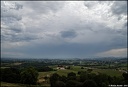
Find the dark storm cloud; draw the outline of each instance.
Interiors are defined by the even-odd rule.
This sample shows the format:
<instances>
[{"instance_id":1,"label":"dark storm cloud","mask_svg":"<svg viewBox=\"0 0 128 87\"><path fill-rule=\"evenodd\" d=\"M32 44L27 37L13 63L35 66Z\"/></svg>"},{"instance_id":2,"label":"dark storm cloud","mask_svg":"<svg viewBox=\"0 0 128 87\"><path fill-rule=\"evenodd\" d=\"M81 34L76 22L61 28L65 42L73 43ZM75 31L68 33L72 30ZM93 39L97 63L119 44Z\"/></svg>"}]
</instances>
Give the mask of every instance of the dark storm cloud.
<instances>
[{"instance_id":1,"label":"dark storm cloud","mask_svg":"<svg viewBox=\"0 0 128 87\"><path fill-rule=\"evenodd\" d=\"M127 13L127 1L118 1L114 2L114 3L111 8L113 14L118 15L122 14L126 15Z\"/></svg>"},{"instance_id":2,"label":"dark storm cloud","mask_svg":"<svg viewBox=\"0 0 128 87\"><path fill-rule=\"evenodd\" d=\"M101 33L103 34L107 34L106 38L101 42L95 43L96 42L92 43L72 43L64 42L60 44L52 44L53 41L54 43L54 41L53 39L51 43L44 44L45 43L40 44L42 43L35 44L31 44L28 46L21 47L17 48L19 47L13 49L14 51L21 52L27 55L25 56L29 56L28 55L32 57L40 57L59 58L63 57L68 58L73 58L75 57L84 58L88 56L94 56L94 54L95 54L106 51L113 49L117 48L115 49L126 48L127 46L127 42L126 38L127 39L126 35L122 34L123 31L119 31L108 29L105 30L100 30L96 33L101 34ZM69 37L65 37L64 35L64 38L69 38L71 37L67 35L65 35ZM94 35L93 35L93 37L98 37Z\"/></svg>"},{"instance_id":3,"label":"dark storm cloud","mask_svg":"<svg viewBox=\"0 0 128 87\"><path fill-rule=\"evenodd\" d=\"M19 4L20 3L15 3L16 5L15 4L15 9L18 10L23 8L23 5Z\"/></svg>"},{"instance_id":4,"label":"dark storm cloud","mask_svg":"<svg viewBox=\"0 0 128 87\"><path fill-rule=\"evenodd\" d=\"M32 45L30 44L29 46L22 48L19 49L17 48L12 49L15 51L21 52L32 57L41 57L45 58L43 57L54 58L62 58L60 57L65 58L63 57L68 58L73 58L75 57L84 58L88 56L92 56L97 53L100 52L106 51L111 49L118 48L126 47L125 39L119 38L114 38L112 43L111 41L111 45L110 42L106 43L105 42L97 43L87 44L71 43L64 43L59 45L55 45L48 43L50 44L40 44Z\"/></svg>"},{"instance_id":5,"label":"dark storm cloud","mask_svg":"<svg viewBox=\"0 0 128 87\"><path fill-rule=\"evenodd\" d=\"M98 3L94 1L94 2L85 1L84 4L85 6L89 8L89 9L94 7L94 6Z\"/></svg>"},{"instance_id":6,"label":"dark storm cloud","mask_svg":"<svg viewBox=\"0 0 128 87\"><path fill-rule=\"evenodd\" d=\"M22 47L19 51L21 52L22 51L23 53L27 53L27 54L35 57L36 56L34 55L39 56L41 57L43 54L43 57L48 57L52 58L59 57L65 57L63 56L68 57L82 57L87 56L96 52L96 47L97 47L96 45L95 49L93 45L78 44L64 44L58 45L46 44L48 45L44 44L46 45L32 46L32 47L30 46L26 48L22 49ZM17 49L14 49L14 51L16 50L18 51ZM90 46L93 46L91 49ZM100 52L102 49L99 49Z\"/></svg>"},{"instance_id":7,"label":"dark storm cloud","mask_svg":"<svg viewBox=\"0 0 128 87\"><path fill-rule=\"evenodd\" d=\"M15 2L9 3L11 4L4 2L2 2L1 7L1 20L2 24L1 22L2 27L1 25L2 31L1 29L2 35L2 42L4 40L8 40L10 38L11 40L11 36L15 34L16 33L21 33L23 28L22 23L18 22L22 20L22 16L17 12L22 9L23 5L17 4L19 3L13 3Z\"/></svg>"},{"instance_id":8,"label":"dark storm cloud","mask_svg":"<svg viewBox=\"0 0 128 87\"><path fill-rule=\"evenodd\" d=\"M56 1L58 2L54 1L41 1L35 2L37 1L30 2L32 1L28 1L23 3L25 7L27 7L31 9L33 11L37 13L44 13L45 14L51 12L56 12L64 6L64 2Z\"/></svg>"},{"instance_id":9,"label":"dark storm cloud","mask_svg":"<svg viewBox=\"0 0 128 87\"><path fill-rule=\"evenodd\" d=\"M123 8L124 3L122 4L116 2L112 3L110 2L106 4L106 2L100 3L96 1L97 2L71 2L73 1L68 2L68 0L65 5L64 2L44 1L37 1L39 2L33 1L34 2L26 1L16 3L14 6L8 7L9 6L2 7L2 25L1 29L2 49L3 56L12 55L16 52L23 55L19 57L43 57L41 58L48 57L52 58L59 57L64 57L62 58L70 57L79 57L93 56L98 53L107 51L113 49L119 49L126 48L127 46L127 37L126 20L124 15L119 18L117 14L121 15L122 14L126 14L125 10ZM112 15L108 13L111 12L116 15ZM112 4L112 8L108 6ZM96 6L99 9L95 9ZM87 9L87 7L89 8L91 9ZM10 52L10 54L6 53ZM9 1L8 4L10 4ZM119 12L118 10L119 7Z\"/></svg>"},{"instance_id":10,"label":"dark storm cloud","mask_svg":"<svg viewBox=\"0 0 128 87\"><path fill-rule=\"evenodd\" d=\"M8 23L11 22L15 21L19 21L23 18L19 15L17 17L17 14L16 16L14 12L14 14L12 13L13 14L7 13L1 13L1 18L2 16L1 20L7 23L8 21Z\"/></svg>"},{"instance_id":11,"label":"dark storm cloud","mask_svg":"<svg viewBox=\"0 0 128 87\"><path fill-rule=\"evenodd\" d=\"M45 1L41 1L35 2L37 1L29 2L31 1L21 2L23 1L19 2L8 2L4 1L2 2L1 15L2 25L5 25L3 26L2 27L2 41L10 41L15 42L24 41L28 41L37 39L41 39L40 38L36 36L38 35L31 34L31 31L29 30L28 29L31 28L31 30L35 30L34 29L33 27L28 27L30 28L26 29L24 29L25 25L26 24L22 23L22 17L27 17L29 15L29 17L34 18L38 14L45 14L51 12L56 12L63 7L64 3L60 3L58 0L58 2L52 1L49 2ZM31 10L31 12L28 12L28 14L22 14L27 10ZM29 32L29 36L28 34Z\"/></svg>"},{"instance_id":12,"label":"dark storm cloud","mask_svg":"<svg viewBox=\"0 0 128 87\"><path fill-rule=\"evenodd\" d=\"M18 20L18 21L22 19L21 15L16 13L18 12L17 11L21 10L23 7L23 5L16 3L7 4L3 2L2 1L1 8L1 16L4 22L4 20L7 20L8 22L14 20Z\"/></svg>"},{"instance_id":13,"label":"dark storm cloud","mask_svg":"<svg viewBox=\"0 0 128 87\"><path fill-rule=\"evenodd\" d=\"M18 33L14 32L15 33L5 34L1 35L1 40L4 41L17 42L22 42L20 41L27 42L28 42L32 40L40 39L42 39L33 34L29 34L25 33L27 34Z\"/></svg>"},{"instance_id":14,"label":"dark storm cloud","mask_svg":"<svg viewBox=\"0 0 128 87\"><path fill-rule=\"evenodd\" d=\"M0 28L2 28L1 32L2 32L1 38L2 42L5 41L16 42L26 40L26 41L31 39L33 39L29 37L29 38L25 36L21 33L23 33L24 26L22 22L21 23L22 17L22 13L19 13L20 10L23 9L23 5L20 4L15 2L9 2L11 3L6 2L2 2L1 13L1 17L2 17L1 19L2 23L2 27Z\"/></svg>"},{"instance_id":15,"label":"dark storm cloud","mask_svg":"<svg viewBox=\"0 0 128 87\"><path fill-rule=\"evenodd\" d=\"M60 34L61 32L61 37L66 38L73 38L77 36L76 32L74 30L71 30L67 31L61 31Z\"/></svg>"}]
</instances>

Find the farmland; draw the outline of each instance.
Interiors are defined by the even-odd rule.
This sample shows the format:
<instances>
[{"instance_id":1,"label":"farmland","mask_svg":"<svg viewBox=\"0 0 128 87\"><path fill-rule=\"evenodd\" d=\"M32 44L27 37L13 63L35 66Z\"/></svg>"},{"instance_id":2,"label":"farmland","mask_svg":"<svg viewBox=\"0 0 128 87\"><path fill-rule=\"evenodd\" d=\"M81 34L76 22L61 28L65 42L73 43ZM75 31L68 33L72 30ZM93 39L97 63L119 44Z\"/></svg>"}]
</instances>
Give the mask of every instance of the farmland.
<instances>
[{"instance_id":1,"label":"farmland","mask_svg":"<svg viewBox=\"0 0 128 87\"><path fill-rule=\"evenodd\" d=\"M72 66L72 69L68 70L69 69L62 70L60 69L56 71L43 72L39 72L39 78L43 76L50 75L54 73L59 73L57 74L62 75L66 76L69 72L73 72L77 74L78 71L87 71L87 68L83 69L82 70L80 66ZM92 72L93 73L98 73L98 72L107 74L113 76L121 76L123 72L113 69L98 69L94 68ZM88 66L88 68L89 68L89 67Z\"/></svg>"},{"instance_id":2,"label":"farmland","mask_svg":"<svg viewBox=\"0 0 128 87\"><path fill-rule=\"evenodd\" d=\"M100 73L106 74L106 75L114 77L114 76L119 77L125 72L127 72L127 60L125 59L116 59L111 61L111 64L109 61L105 60L106 61L100 60L86 60L76 59L68 60L48 59L39 59L31 60L24 59L26 60L8 60L2 60L1 67L1 69L4 69L12 67L17 68L22 70L23 69L30 66L36 67L34 68L37 69L39 75L38 76L38 85L42 86L46 86L50 87L50 82L49 77L56 73L61 76L66 76L67 78L68 73L72 72L76 74L77 77L81 76L78 73L78 72L83 71L96 74L97 76ZM1 82L1 85L4 86L24 86L24 84L15 84L11 83ZM46 78L47 76L47 80Z\"/></svg>"},{"instance_id":3,"label":"farmland","mask_svg":"<svg viewBox=\"0 0 128 87\"><path fill-rule=\"evenodd\" d=\"M1 86L8 87L8 86L15 87L22 87L26 85L22 84L19 84L13 83L1 82Z\"/></svg>"},{"instance_id":4,"label":"farmland","mask_svg":"<svg viewBox=\"0 0 128 87\"><path fill-rule=\"evenodd\" d=\"M63 70L60 69L56 71L43 72L39 72L39 76L38 79L41 80L43 76L44 77L48 75L50 75L50 76L54 73L56 73L60 75L60 76L64 76L62 75L67 76L68 73L73 72L77 74L78 75L77 73L79 72L77 71L87 71L87 68L83 69L82 70L80 66L72 66L72 69L70 70L67 69ZM121 76L123 72L115 70L116 69L93 69L92 73L96 73L97 75L98 72L108 74L106 75L115 76ZM44 83L41 84L44 85Z\"/></svg>"}]
</instances>

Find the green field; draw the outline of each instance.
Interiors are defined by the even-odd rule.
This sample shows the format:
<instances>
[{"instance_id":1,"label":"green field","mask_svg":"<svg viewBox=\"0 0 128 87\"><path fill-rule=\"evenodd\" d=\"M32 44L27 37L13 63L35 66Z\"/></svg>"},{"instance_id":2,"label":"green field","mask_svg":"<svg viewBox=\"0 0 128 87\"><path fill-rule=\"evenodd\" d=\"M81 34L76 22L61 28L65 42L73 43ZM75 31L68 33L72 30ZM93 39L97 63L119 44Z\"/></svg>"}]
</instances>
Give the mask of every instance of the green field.
<instances>
[{"instance_id":1,"label":"green field","mask_svg":"<svg viewBox=\"0 0 128 87\"><path fill-rule=\"evenodd\" d=\"M112 69L94 69L92 72L97 74L98 72L106 74L112 76L121 76L122 74L122 72Z\"/></svg>"},{"instance_id":2,"label":"green field","mask_svg":"<svg viewBox=\"0 0 128 87\"><path fill-rule=\"evenodd\" d=\"M20 84L13 83L1 82L1 87L6 87L4 86L9 87L7 86L11 87L15 87L13 86L18 87L24 87L26 85Z\"/></svg>"},{"instance_id":3,"label":"green field","mask_svg":"<svg viewBox=\"0 0 128 87\"><path fill-rule=\"evenodd\" d=\"M81 66L71 66L71 69L65 69L63 70L59 69L56 71L43 72L39 72L38 80L42 80L44 76L50 76L54 73L58 73L60 76L65 75L63 76L67 76L68 73L72 72L76 73L77 76L78 74L77 75L78 71L88 71L86 70L90 67L82 69L81 70ZM98 73L98 72L108 74L106 75L115 76L121 76L123 72L117 71L119 70L111 69L100 69L94 68L92 72L93 73L99 74ZM23 84L18 84L12 83L1 82L1 86L12 86L21 87L28 86ZM50 84L48 83L42 82L41 81L40 86L49 86L50 87ZM57 66L49 66L52 68L56 69ZM38 84L37 86L39 86Z\"/></svg>"},{"instance_id":4,"label":"green field","mask_svg":"<svg viewBox=\"0 0 128 87\"><path fill-rule=\"evenodd\" d=\"M87 69L81 69L81 66L71 66L71 69L67 69L63 70L60 69L56 71L43 72L39 72L39 78L40 78L47 75L52 75L53 73L57 73L62 76L62 75L67 76L68 73L73 72L77 74L78 71L87 71ZM97 75L98 72L108 74L106 75L115 76L121 76L122 74L123 73L114 69L95 69L97 68L93 69L92 73L96 73ZM54 67L55 69L55 66L51 66Z\"/></svg>"},{"instance_id":5,"label":"green field","mask_svg":"<svg viewBox=\"0 0 128 87\"><path fill-rule=\"evenodd\" d=\"M43 72L39 72L39 76L38 79L44 79L42 77L49 75L49 76L53 74L54 73L56 73L60 75L61 77L62 75L67 76L68 73L72 72L76 73L77 76L78 74L77 75L78 71L87 71L87 67L86 69L81 69L81 66L71 66L71 69L67 69L63 70L59 69L56 71ZM93 69L92 73L98 74L98 72L108 74L106 75L115 76L121 76L122 74L122 72L112 69L95 69L97 68ZM39 83L42 85L51 85L49 83L45 84L47 83ZM57 66L51 66L55 69Z\"/></svg>"},{"instance_id":6,"label":"green field","mask_svg":"<svg viewBox=\"0 0 128 87\"><path fill-rule=\"evenodd\" d=\"M41 85L43 84L39 85L28 85L24 84L12 83L5 82L1 82L0 85L0 87L50 87L50 84L45 84Z\"/></svg>"},{"instance_id":7,"label":"green field","mask_svg":"<svg viewBox=\"0 0 128 87\"><path fill-rule=\"evenodd\" d=\"M38 78L41 78L48 75L51 75L57 71L50 71L48 72L39 72L39 74Z\"/></svg>"}]
</instances>

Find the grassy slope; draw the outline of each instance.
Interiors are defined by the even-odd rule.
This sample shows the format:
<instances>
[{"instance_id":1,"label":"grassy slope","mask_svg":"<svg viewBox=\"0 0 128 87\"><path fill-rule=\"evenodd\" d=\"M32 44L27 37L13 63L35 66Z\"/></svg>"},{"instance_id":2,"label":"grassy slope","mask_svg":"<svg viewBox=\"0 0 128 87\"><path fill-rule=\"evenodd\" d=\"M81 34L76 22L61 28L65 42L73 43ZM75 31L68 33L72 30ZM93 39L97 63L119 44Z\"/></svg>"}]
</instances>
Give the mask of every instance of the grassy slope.
<instances>
[{"instance_id":1,"label":"grassy slope","mask_svg":"<svg viewBox=\"0 0 128 87\"><path fill-rule=\"evenodd\" d=\"M6 87L4 86L9 86L14 87L12 86L20 87L24 87L26 85L21 84L13 83L1 82L1 87L3 86Z\"/></svg>"},{"instance_id":2,"label":"grassy slope","mask_svg":"<svg viewBox=\"0 0 128 87\"><path fill-rule=\"evenodd\" d=\"M54 73L58 73L59 75L63 75L68 76L66 75L70 72L73 72L77 74L78 71L85 71L88 69L81 69L81 67L79 66L72 66L70 70L65 69L67 70L60 70L47 72L39 72L39 78L43 76L50 75ZM96 73L101 72L99 73L104 73L111 76L121 76L122 74L122 72L114 70L115 69L93 69L92 73Z\"/></svg>"},{"instance_id":3,"label":"grassy slope","mask_svg":"<svg viewBox=\"0 0 128 87\"><path fill-rule=\"evenodd\" d=\"M121 76L122 74L122 72L114 70L115 69L94 69L93 72L96 73L101 72L99 73L104 73L111 76Z\"/></svg>"},{"instance_id":4,"label":"grassy slope","mask_svg":"<svg viewBox=\"0 0 128 87\"><path fill-rule=\"evenodd\" d=\"M73 72L77 74L78 71L85 71L88 69L81 69L81 67L79 66L71 66L71 69L69 70L65 69L67 70L61 70L46 72L39 72L39 74L38 79L44 76L51 75L54 73L58 73L59 75L63 75L68 76L66 75L70 72ZM98 73L99 72L104 73L111 76L121 76L122 74L122 72L117 71L113 69L93 69L92 73ZM20 84L10 83L2 82L1 81L1 86L12 86L23 87L26 85ZM44 83L40 85L45 85ZM54 67L53 65L54 69L56 66ZM47 85L49 85L49 84L45 84Z\"/></svg>"},{"instance_id":5,"label":"grassy slope","mask_svg":"<svg viewBox=\"0 0 128 87\"><path fill-rule=\"evenodd\" d=\"M15 83L2 82L1 81L0 87L50 87L50 85L49 84L37 85L28 85Z\"/></svg>"}]
</instances>

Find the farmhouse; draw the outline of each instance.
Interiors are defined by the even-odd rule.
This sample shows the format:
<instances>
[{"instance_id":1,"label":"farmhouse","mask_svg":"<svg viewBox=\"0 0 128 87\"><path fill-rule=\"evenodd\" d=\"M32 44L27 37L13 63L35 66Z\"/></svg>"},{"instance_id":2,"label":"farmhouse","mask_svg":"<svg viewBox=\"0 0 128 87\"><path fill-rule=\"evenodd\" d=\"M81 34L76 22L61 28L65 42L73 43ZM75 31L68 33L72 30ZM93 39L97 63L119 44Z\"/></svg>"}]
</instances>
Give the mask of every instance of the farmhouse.
<instances>
[{"instance_id":1,"label":"farmhouse","mask_svg":"<svg viewBox=\"0 0 128 87\"><path fill-rule=\"evenodd\" d=\"M65 70L66 69L65 66L61 65L58 65L57 69Z\"/></svg>"}]
</instances>

